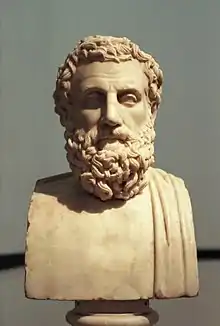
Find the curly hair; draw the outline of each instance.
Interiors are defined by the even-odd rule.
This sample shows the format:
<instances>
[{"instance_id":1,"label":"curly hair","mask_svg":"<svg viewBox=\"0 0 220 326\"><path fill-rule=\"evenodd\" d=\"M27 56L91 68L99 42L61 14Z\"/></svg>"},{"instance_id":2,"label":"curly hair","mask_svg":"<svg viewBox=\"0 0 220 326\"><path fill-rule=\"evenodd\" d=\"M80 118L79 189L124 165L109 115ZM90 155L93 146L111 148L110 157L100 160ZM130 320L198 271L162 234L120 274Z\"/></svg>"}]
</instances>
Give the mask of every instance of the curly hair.
<instances>
[{"instance_id":1,"label":"curly hair","mask_svg":"<svg viewBox=\"0 0 220 326\"><path fill-rule=\"evenodd\" d=\"M95 35L97 36L90 36L78 42L78 43L72 52L70 52L65 60L64 64L59 67L57 77L55 90L53 96L55 104L55 112L59 115L61 124L63 126L68 130L68 125L70 122L68 113L71 108L70 93L72 80L78 66L82 64L86 64L99 61L100 62L105 62L110 61L118 63L135 59L143 64L143 70L148 80L147 98L149 102L152 112L156 111L160 105L163 80L163 75L159 65L151 55L141 51L138 45L134 43L126 37L116 37Z\"/></svg>"}]
</instances>

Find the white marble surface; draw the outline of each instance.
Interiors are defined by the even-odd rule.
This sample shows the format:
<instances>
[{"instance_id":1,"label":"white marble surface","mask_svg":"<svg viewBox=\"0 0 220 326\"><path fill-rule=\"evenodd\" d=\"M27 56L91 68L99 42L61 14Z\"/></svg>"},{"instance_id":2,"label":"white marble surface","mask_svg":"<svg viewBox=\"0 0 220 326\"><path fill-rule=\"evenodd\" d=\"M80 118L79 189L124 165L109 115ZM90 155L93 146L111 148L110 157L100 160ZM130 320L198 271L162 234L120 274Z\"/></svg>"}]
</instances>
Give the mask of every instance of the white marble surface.
<instances>
[{"instance_id":1,"label":"white marble surface","mask_svg":"<svg viewBox=\"0 0 220 326\"><path fill-rule=\"evenodd\" d=\"M0 272L0 326L51 326L67 326L65 319L65 313L73 307L75 303L67 302L34 301L25 299L24 295L23 286L24 273L22 268L8 271ZM201 288L199 297L192 299L183 299L164 301L152 301L152 307L158 311L160 315L160 322L156 325L161 326L192 326L219 326L219 300L218 296L220 292L220 283L219 278L220 262L205 262L200 264L200 278Z\"/></svg>"}]
</instances>

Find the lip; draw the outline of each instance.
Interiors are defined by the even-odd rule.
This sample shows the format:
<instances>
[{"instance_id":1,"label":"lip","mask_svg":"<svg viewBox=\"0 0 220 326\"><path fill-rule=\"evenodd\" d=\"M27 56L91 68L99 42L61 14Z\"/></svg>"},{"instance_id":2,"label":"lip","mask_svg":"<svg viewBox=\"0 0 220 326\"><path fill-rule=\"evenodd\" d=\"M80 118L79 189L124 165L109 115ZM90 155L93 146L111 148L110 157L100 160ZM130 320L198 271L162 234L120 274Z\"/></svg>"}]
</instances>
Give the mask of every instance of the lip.
<instances>
[{"instance_id":1,"label":"lip","mask_svg":"<svg viewBox=\"0 0 220 326\"><path fill-rule=\"evenodd\" d=\"M132 138L127 135L110 135L108 136L104 136L99 138L98 141L109 140L114 140L123 141L132 140L130 139Z\"/></svg>"}]
</instances>

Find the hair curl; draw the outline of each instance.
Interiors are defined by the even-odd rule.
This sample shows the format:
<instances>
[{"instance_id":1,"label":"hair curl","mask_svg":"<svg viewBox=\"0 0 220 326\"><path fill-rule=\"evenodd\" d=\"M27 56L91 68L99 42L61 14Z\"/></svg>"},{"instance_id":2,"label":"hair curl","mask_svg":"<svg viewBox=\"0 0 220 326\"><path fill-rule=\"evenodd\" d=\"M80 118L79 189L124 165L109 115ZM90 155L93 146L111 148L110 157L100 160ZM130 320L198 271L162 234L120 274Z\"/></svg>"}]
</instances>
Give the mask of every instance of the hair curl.
<instances>
[{"instance_id":1,"label":"hair curl","mask_svg":"<svg viewBox=\"0 0 220 326\"><path fill-rule=\"evenodd\" d=\"M130 60L135 59L142 63L143 63L143 69L144 73L148 79L148 90L146 95L150 104L152 112L156 111L160 105L163 80L163 75L159 65L151 55L140 50L139 46L125 37L117 37L96 35L87 37L79 42L71 53L69 53L63 65L59 66L57 77L55 90L53 96L55 104L55 111L60 117L61 125L68 129L68 122L69 124L68 113L71 108L70 95L72 79L76 71L77 66L98 61L103 62L111 61L117 63Z\"/></svg>"}]
</instances>

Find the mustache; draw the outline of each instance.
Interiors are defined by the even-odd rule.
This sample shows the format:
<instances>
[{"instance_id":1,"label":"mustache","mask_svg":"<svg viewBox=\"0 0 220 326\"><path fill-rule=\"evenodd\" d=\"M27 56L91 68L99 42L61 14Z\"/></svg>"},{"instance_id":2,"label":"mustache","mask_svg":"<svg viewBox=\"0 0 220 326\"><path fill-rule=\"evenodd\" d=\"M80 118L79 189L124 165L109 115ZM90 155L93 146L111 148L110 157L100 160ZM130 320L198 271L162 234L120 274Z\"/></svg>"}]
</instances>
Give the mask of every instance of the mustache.
<instances>
[{"instance_id":1,"label":"mustache","mask_svg":"<svg viewBox=\"0 0 220 326\"><path fill-rule=\"evenodd\" d=\"M121 127L113 128L103 128L101 129L97 128L94 135L97 141L104 141L109 140L122 141L126 142L127 141L131 141L137 139L137 135L134 135L128 128L124 126L119 126Z\"/></svg>"},{"instance_id":2,"label":"mustache","mask_svg":"<svg viewBox=\"0 0 220 326\"><path fill-rule=\"evenodd\" d=\"M65 132L65 138L67 139L72 136L75 135L79 140L83 140L84 137L88 136L95 140L99 141L104 140L120 140L125 141L135 139L137 139L137 135L131 132L127 127L121 126L122 127L112 128L103 128L95 127L88 131L86 131L83 129L75 129L71 132Z\"/></svg>"},{"instance_id":3,"label":"mustache","mask_svg":"<svg viewBox=\"0 0 220 326\"><path fill-rule=\"evenodd\" d=\"M116 135L100 136L102 137L98 136L97 137L95 140L95 144L96 143L103 141L121 141L125 142L129 140L133 140L132 139L130 136L123 134L120 134Z\"/></svg>"},{"instance_id":4,"label":"mustache","mask_svg":"<svg viewBox=\"0 0 220 326\"><path fill-rule=\"evenodd\" d=\"M129 144L136 143L141 138L141 134L132 132L127 126L123 125L124 126L119 126L115 128L103 126L96 126L88 131L82 128L80 129L73 129L72 132L65 131L64 136L67 142L65 148L68 146L73 149L78 144L87 144L87 146L98 146L102 143L104 143L117 141L125 144Z\"/></svg>"}]
</instances>

